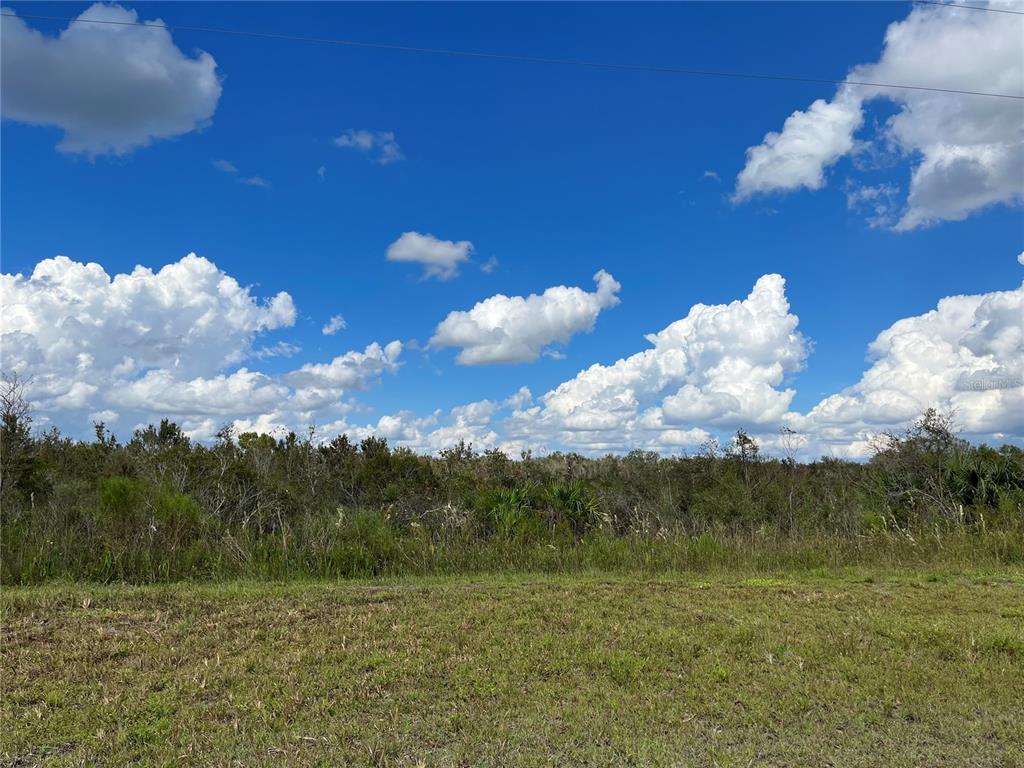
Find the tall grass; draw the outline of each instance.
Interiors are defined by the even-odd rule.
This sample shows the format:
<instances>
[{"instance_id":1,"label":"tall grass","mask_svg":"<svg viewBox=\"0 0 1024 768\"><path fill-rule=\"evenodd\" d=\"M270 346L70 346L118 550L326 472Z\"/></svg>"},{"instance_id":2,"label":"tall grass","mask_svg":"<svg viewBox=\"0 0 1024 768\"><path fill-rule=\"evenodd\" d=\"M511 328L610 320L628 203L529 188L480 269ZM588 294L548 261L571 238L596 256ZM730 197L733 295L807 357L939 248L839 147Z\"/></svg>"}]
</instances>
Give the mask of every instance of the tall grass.
<instances>
[{"instance_id":1,"label":"tall grass","mask_svg":"<svg viewBox=\"0 0 1024 768\"><path fill-rule=\"evenodd\" d=\"M213 529L191 538L169 540L151 529L135 532L94 530L73 536L71 526L46 529L22 523L4 526L0 582L28 584L57 580L120 581L137 583L242 578L279 580L387 577L391 576L471 574L522 571L549 573L592 571L646 573L741 571L766 573L871 566L886 569L920 567L943 569L995 568L1024 565L1024 536L1018 530L973 531L963 527L935 527L914 533L879 529L855 535L822 532L793 534L774 530L737 531L724 529L692 536L684 532L654 536L595 530L578 537L559 533L515 537L502 528L484 537L461 531L440 539L415 526L401 530L381 511L358 511L335 518L312 516L274 536L247 530Z\"/></svg>"}]
</instances>

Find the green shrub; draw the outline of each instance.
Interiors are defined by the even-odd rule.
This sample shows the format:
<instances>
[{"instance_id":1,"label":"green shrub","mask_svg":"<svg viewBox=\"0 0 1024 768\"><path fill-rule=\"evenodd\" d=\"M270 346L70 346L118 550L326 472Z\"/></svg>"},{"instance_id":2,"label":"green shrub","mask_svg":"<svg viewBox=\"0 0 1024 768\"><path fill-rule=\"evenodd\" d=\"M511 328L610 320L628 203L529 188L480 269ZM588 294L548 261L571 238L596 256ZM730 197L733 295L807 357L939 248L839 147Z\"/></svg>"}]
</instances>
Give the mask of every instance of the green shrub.
<instances>
[{"instance_id":1,"label":"green shrub","mask_svg":"<svg viewBox=\"0 0 1024 768\"><path fill-rule=\"evenodd\" d=\"M400 545L395 529L385 514L377 511L360 510L342 516L336 523L336 533L329 550L328 560L330 569L335 575L353 577L366 577L382 575L389 572L391 564L400 559Z\"/></svg>"},{"instance_id":2,"label":"green shrub","mask_svg":"<svg viewBox=\"0 0 1024 768\"><path fill-rule=\"evenodd\" d=\"M545 499L554 516L555 525L565 524L574 535L580 536L600 523L599 504L581 480L575 480L567 483L553 483L546 488Z\"/></svg>"},{"instance_id":3,"label":"green shrub","mask_svg":"<svg viewBox=\"0 0 1024 768\"><path fill-rule=\"evenodd\" d=\"M118 525L124 525L135 522L141 515L142 507L145 496L145 487L143 483L128 477L117 476L100 479L97 485L97 494L98 500L97 511L100 522Z\"/></svg>"},{"instance_id":4,"label":"green shrub","mask_svg":"<svg viewBox=\"0 0 1024 768\"><path fill-rule=\"evenodd\" d=\"M533 507L533 494L531 489L521 486L510 488L499 487L488 490L481 496L480 509L489 528L498 536L507 540L528 540L542 537L547 530L547 526L541 516Z\"/></svg>"},{"instance_id":5,"label":"green shrub","mask_svg":"<svg viewBox=\"0 0 1024 768\"><path fill-rule=\"evenodd\" d=\"M196 502L186 494L178 493L166 487L159 487L152 495L153 522L158 532L168 535L177 541L193 539L201 532L207 522L206 515Z\"/></svg>"}]
</instances>

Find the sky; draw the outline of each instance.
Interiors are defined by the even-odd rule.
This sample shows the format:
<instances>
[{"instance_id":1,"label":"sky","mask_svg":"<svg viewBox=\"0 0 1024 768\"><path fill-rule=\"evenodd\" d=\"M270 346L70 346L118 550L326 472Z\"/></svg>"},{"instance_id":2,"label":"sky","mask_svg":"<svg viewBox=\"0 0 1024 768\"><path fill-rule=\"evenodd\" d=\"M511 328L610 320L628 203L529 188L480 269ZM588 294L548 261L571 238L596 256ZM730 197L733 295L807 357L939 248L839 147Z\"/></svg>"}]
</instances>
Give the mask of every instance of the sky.
<instances>
[{"instance_id":1,"label":"sky","mask_svg":"<svg viewBox=\"0 0 1024 768\"><path fill-rule=\"evenodd\" d=\"M905 3L457 4L202 3L60 4L5 3L2 29L1 368L27 380L37 425L87 437L100 420L119 436L167 416L198 440L211 440L222 426L280 434L317 425L318 439L375 434L426 453L463 441L504 450L685 453L744 428L771 451L864 458L877 434L904 428L929 406L951 413L967 438L977 442L1024 444L1024 99L845 84L713 77L451 56L184 30L179 25L523 56L740 72L1024 95L1024 16L1022 3L992 3L987 11Z\"/></svg>"}]
</instances>

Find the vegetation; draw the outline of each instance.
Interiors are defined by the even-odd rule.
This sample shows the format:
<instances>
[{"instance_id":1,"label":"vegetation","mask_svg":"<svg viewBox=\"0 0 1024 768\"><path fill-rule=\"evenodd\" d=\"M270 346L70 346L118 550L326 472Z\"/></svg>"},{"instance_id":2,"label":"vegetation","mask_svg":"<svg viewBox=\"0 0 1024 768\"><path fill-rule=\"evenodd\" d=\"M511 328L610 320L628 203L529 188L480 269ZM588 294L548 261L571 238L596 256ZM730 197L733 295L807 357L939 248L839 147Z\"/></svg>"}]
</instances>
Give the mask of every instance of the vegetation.
<instances>
[{"instance_id":1,"label":"vegetation","mask_svg":"<svg viewBox=\"0 0 1024 768\"><path fill-rule=\"evenodd\" d=\"M691 765L1000 766L1024 763L1020 702L1024 695L1024 452L970 446L954 437L945 418L929 412L907 434L887 436L865 464L826 459L806 464L766 456L742 430L730 446L672 459L645 453L590 459L570 454L513 459L461 445L430 458L385 443L221 433L213 445L195 444L168 420L119 442L100 424L93 442L33 431L25 402L9 386L0 415L0 664L0 763L14 765L350 765L387 766Z\"/></svg>"},{"instance_id":2,"label":"vegetation","mask_svg":"<svg viewBox=\"0 0 1024 768\"><path fill-rule=\"evenodd\" d=\"M216 584L7 587L0 599L4 696L0 709L0 762L7 765L544 766L970 766L977 768L1024 765L1024 612L1022 571L954 576L933 571L895 576L875 568L838 576L669 578L560 576L398 581L391 584Z\"/></svg>"},{"instance_id":3,"label":"vegetation","mask_svg":"<svg viewBox=\"0 0 1024 768\"><path fill-rule=\"evenodd\" d=\"M751 567L815 568L870 563L888 566L913 563L1016 564L1024 562L1024 452L1015 447L973 447L953 436L948 419L929 411L906 435L887 435L866 464L827 459L807 464L762 455L756 442L741 430L724 450L713 444L690 458L665 458L642 452L592 459L569 453L513 460L497 450L477 453L464 443L430 458L370 437L355 446L344 435L328 442L292 434L282 439L224 429L212 446L193 443L170 421L138 431L123 444L98 423L94 442L73 441L52 430L37 435L15 380L4 391L0 428L0 581L6 584L40 583L55 579L144 582L230 578L328 578L509 571L635 570L653 572Z\"/></svg>"}]
</instances>

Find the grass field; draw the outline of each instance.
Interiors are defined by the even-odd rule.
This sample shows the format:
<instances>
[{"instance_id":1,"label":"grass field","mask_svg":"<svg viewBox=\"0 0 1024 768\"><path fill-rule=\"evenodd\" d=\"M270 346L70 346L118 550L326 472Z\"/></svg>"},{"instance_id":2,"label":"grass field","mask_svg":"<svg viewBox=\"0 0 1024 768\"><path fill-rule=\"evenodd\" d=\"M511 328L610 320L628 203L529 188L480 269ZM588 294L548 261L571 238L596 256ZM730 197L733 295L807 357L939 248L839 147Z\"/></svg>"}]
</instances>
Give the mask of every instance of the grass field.
<instances>
[{"instance_id":1,"label":"grass field","mask_svg":"<svg viewBox=\"0 0 1024 768\"><path fill-rule=\"evenodd\" d=\"M404 580L388 583L170 585L142 587L53 586L3 589L1 754L4 765L114 765L677 766L1024 766L1024 574L1019 570L979 573L894 572L870 578L867 571L847 570L838 575L811 574L774 579L734 577L526 576Z\"/></svg>"}]
</instances>

